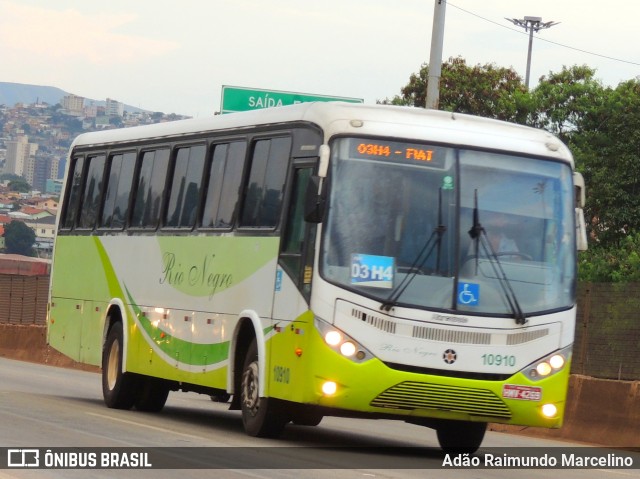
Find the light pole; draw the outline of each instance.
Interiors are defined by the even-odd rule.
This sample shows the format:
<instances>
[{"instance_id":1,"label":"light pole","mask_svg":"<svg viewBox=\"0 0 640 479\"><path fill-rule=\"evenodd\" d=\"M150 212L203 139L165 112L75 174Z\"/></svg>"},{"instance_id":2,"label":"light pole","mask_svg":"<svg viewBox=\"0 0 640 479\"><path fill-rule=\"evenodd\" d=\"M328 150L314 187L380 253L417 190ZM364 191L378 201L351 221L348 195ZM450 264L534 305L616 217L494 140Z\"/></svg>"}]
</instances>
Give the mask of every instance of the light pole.
<instances>
[{"instance_id":1,"label":"light pole","mask_svg":"<svg viewBox=\"0 0 640 479\"><path fill-rule=\"evenodd\" d=\"M542 29L546 29L558 24L560 22L555 22L551 21L542 23L542 17L525 16L524 19L520 19L504 18L514 24L514 25L522 27L529 32L529 38L527 62L525 83L527 89L529 88L530 76L530 72L532 49L533 33Z\"/></svg>"},{"instance_id":2,"label":"light pole","mask_svg":"<svg viewBox=\"0 0 640 479\"><path fill-rule=\"evenodd\" d=\"M434 9L434 16L428 74L425 105L426 109L438 109L439 103L439 90L441 71L443 44L446 4L446 0L435 0Z\"/></svg>"}]
</instances>

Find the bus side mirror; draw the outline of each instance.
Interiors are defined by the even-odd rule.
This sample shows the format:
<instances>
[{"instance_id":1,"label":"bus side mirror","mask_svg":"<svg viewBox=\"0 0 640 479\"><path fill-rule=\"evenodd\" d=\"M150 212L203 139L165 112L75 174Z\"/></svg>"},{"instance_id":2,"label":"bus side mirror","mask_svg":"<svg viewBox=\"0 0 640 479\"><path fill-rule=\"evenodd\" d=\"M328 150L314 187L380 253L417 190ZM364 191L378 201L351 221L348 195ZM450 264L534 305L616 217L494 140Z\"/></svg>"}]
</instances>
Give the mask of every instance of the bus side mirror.
<instances>
[{"instance_id":1,"label":"bus side mirror","mask_svg":"<svg viewBox=\"0 0 640 479\"><path fill-rule=\"evenodd\" d=\"M576 222L576 245L578 251L586 251L588 248L588 243L586 229L586 225L583 208L575 208Z\"/></svg>"},{"instance_id":2,"label":"bus side mirror","mask_svg":"<svg viewBox=\"0 0 640 479\"><path fill-rule=\"evenodd\" d=\"M578 172L574 172L573 175L574 186L575 198L575 203L577 208L584 208L586 201L585 182L582 174Z\"/></svg>"},{"instance_id":3,"label":"bus side mirror","mask_svg":"<svg viewBox=\"0 0 640 479\"><path fill-rule=\"evenodd\" d=\"M321 189L321 178L318 176L311 176L308 181L306 191L304 218L308 223L321 223L324 217L326 200L325 195L324 188Z\"/></svg>"},{"instance_id":4,"label":"bus side mirror","mask_svg":"<svg viewBox=\"0 0 640 479\"><path fill-rule=\"evenodd\" d=\"M575 196L575 212L576 218L575 222L576 226L576 235L577 251L586 251L588 247L586 228L586 223L583 209L585 205L586 201L585 182L582 174L578 172L574 172L573 176Z\"/></svg>"}]
</instances>

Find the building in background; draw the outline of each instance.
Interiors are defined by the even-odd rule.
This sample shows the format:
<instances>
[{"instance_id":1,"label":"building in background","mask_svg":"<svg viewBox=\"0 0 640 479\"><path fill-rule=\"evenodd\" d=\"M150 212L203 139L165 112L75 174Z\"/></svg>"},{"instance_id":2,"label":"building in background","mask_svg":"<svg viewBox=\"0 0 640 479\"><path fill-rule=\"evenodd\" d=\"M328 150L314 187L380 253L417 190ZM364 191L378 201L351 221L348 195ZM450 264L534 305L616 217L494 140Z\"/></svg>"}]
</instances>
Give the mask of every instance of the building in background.
<instances>
[{"instance_id":1,"label":"building in background","mask_svg":"<svg viewBox=\"0 0 640 479\"><path fill-rule=\"evenodd\" d=\"M44 191L47 194L51 194L59 196L62 190L63 180L59 179L46 179Z\"/></svg>"},{"instance_id":2,"label":"building in background","mask_svg":"<svg viewBox=\"0 0 640 479\"><path fill-rule=\"evenodd\" d=\"M124 104L113 99L107 98L105 106L105 115L108 117L122 117L124 114Z\"/></svg>"},{"instance_id":3,"label":"building in background","mask_svg":"<svg viewBox=\"0 0 640 479\"><path fill-rule=\"evenodd\" d=\"M46 191L47 180L54 178L58 178L59 174L60 160L58 157L52 156L49 154L36 154L31 176L32 180L30 182L25 174L25 177L34 190L42 191Z\"/></svg>"},{"instance_id":4,"label":"building in background","mask_svg":"<svg viewBox=\"0 0 640 479\"><path fill-rule=\"evenodd\" d=\"M76 116L80 116L83 114L84 106L84 97L79 96L72 94L64 96L61 103L63 108L69 115Z\"/></svg>"},{"instance_id":5,"label":"building in background","mask_svg":"<svg viewBox=\"0 0 640 479\"><path fill-rule=\"evenodd\" d=\"M13 140L9 140L5 141L6 149L6 159L4 172L23 176L30 185L33 178L33 171L35 167L35 157L38 149L38 145L34 143L29 143L27 135L22 135Z\"/></svg>"}]
</instances>

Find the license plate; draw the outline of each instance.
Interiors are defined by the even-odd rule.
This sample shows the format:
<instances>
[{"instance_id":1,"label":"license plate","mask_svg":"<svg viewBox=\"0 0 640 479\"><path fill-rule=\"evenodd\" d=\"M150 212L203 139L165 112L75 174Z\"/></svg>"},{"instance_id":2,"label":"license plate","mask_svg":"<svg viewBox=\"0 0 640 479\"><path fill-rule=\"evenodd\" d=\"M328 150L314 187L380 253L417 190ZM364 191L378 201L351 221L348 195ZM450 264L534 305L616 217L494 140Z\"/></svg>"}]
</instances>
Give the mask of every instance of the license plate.
<instances>
[{"instance_id":1,"label":"license plate","mask_svg":"<svg viewBox=\"0 0 640 479\"><path fill-rule=\"evenodd\" d=\"M510 385L508 384L503 386L503 390L502 394L504 398L521 400L536 401L540 401L542 394L542 388L538 387L525 386L517 385Z\"/></svg>"}]
</instances>

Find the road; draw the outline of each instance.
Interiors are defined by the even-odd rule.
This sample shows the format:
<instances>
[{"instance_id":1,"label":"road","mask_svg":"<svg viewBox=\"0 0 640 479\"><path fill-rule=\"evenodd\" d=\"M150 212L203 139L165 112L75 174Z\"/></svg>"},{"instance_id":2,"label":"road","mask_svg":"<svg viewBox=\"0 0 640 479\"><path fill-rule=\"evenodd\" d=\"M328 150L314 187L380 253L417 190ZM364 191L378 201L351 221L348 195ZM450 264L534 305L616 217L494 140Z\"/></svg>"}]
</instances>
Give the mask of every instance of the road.
<instances>
[{"instance_id":1,"label":"road","mask_svg":"<svg viewBox=\"0 0 640 479\"><path fill-rule=\"evenodd\" d=\"M0 448L186 448L186 460L190 467L199 467L204 459L202 455L215 456L220 461L218 469L86 470L53 469L37 470L0 469L0 478L195 478L216 476L221 478L512 478L515 474L527 478L549 479L551 476L566 479L640 479L640 469L531 469L521 472L507 469L442 469L443 457L433 430L396 421L325 418L318 427L288 426L280 440L255 439L244 434L239 412L227 410L227 405L210 401L206 395L171 393L164 409L159 415L105 408L101 394L100 376L98 374L0 358ZM576 447L580 445L507 434L488 432L480 452L503 447L533 448ZM169 462L172 454L185 456L185 449L164 449ZM366 448L355 453L346 448ZM640 454L635 454L635 464L640 464Z\"/></svg>"}]
</instances>

